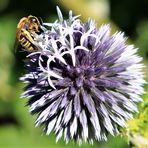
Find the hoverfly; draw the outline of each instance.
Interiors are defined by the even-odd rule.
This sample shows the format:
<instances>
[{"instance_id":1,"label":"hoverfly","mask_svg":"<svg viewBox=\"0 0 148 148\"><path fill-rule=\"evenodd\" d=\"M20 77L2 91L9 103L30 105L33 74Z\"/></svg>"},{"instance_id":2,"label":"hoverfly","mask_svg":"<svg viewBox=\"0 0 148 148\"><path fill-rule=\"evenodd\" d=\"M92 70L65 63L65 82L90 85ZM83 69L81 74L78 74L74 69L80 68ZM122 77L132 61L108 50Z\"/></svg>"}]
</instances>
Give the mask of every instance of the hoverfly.
<instances>
[{"instance_id":1,"label":"hoverfly","mask_svg":"<svg viewBox=\"0 0 148 148\"><path fill-rule=\"evenodd\" d=\"M33 52L38 50L34 44L33 43L34 36L41 32L41 22L37 17L30 15L27 17L23 17L19 22L17 26L17 31L16 36L17 42L19 42L22 47L27 51L29 52Z\"/></svg>"}]
</instances>

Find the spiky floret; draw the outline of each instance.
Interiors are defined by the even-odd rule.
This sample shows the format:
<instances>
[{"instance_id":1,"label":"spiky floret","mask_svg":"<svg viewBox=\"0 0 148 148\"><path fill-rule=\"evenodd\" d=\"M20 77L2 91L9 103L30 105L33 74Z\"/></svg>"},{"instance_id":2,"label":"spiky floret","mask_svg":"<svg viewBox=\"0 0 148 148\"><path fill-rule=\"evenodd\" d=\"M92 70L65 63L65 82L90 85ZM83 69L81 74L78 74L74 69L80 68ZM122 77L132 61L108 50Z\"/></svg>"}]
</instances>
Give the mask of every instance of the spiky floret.
<instances>
[{"instance_id":1,"label":"spiky floret","mask_svg":"<svg viewBox=\"0 0 148 148\"><path fill-rule=\"evenodd\" d=\"M59 20L53 23L44 23L44 32L34 38L34 43L39 49L39 51L27 55L25 64L27 68L27 72L24 76L20 78L23 82L28 82L22 97L28 97L29 99L28 103L31 113L38 113L39 115L36 121L36 126L41 125L45 125L44 131L49 135L52 130L57 136L57 142L63 135L66 142L73 139L80 143L84 140L93 143L94 140L107 140L107 134L116 135L119 133L119 127L126 127L126 121L132 118L132 114L138 111L136 105L137 102L141 101L140 95L144 93L143 87L142 87L145 82L143 78L142 68L143 64L140 63L142 58L137 55L137 49L135 49L133 45L127 45L123 32L117 32L111 35L111 30L109 25L102 25L98 30L93 20L89 19L87 23L82 23L78 16L72 17L72 11L69 12L69 18L64 20L61 12L57 6L57 9Z\"/></svg>"}]
</instances>

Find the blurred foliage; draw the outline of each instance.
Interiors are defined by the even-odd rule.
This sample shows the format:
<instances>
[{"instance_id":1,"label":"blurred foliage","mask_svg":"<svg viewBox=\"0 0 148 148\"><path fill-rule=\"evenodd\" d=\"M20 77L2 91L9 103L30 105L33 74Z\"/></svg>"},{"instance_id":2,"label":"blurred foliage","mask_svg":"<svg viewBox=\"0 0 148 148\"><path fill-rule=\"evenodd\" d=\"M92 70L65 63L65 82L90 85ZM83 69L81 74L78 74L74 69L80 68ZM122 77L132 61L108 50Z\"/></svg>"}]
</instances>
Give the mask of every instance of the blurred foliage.
<instances>
[{"instance_id":1,"label":"blurred foliage","mask_svg":"<svg viewBox=\"0 0 148 148\"><path fill-rule=\"evenodd\" d=\"M15 53L14 45L15 39L16 27L18 22L21 17L26 16L30 14L42 17L44 20L53 21L57 19L55 6L58 4L64 13L64 16L67 16L67 12L71 9L75 15L81 14L81 18L84 22L90 17L96 20L97 24L99 25L103 23L110 23L114 31L118 27L122 29L127 34L131 37L133 42L137 45L135 46L140 48L139 52L144 58L144 63L148 66L148 13L146 13L148 5L148 1L142 0L141 1L137 0L90 0L46 0L42 1L28 0L0 0L0 72L1 79L0 80L0 147L54 147L58 148L63 147L79 147L72 142L66 146L62 140L55 144L55 135L46 136L41 134L41 129L34 127L34 122L35 118L30 115L27 107L24 107L26 103L26 99L19 99L23 89L24 85L19 82L18 79L23 73L24 69L22 60L25 56L24 53L19 51L19 48ZM118 137L109 137L107 142L96 142L93 147L108 148L122 148L135 147L144 148L148 138L148 85L146 89L146 94L143 96L144 100L139 106L140 113L135 115L134 119L128 122L128 128L123 130L122 134L124 138ZM148 81L148 69L146 65L145 69L146 78ZM81 146L86 148L91 146L87 144L84 144ZM128 143L123 139L127 139L129 145L126 144ZM117 27L115 25L116 23Z\"/></svg>"},{"instance_id":2,"label":"blurred foliage","mask_svg":"<svg viewBox=\"0 0 148 148\"><path fill-rule=\"evenodd\" d=\"M116 24L125 32L129 35L131 36L129 37L135 38L136 36L136 30L137 26L141 21L146 20L148 19L148 1L146 0L114 0L110 0L110 4L111 10L110 17L114 22Z\"/></svg>"},{"instance_id":3,"label":"blurred foliage","mask_svg":"<svg viewBox=\"0 0 148 148\"><path fill-rule=\"evenodd\" d=\"M148 19L147 21L143 21L138 24L137 29L137 36L138 36L135 41L136 45L141 49L139 50L141 55L142 55L142 57L146 58L144 59L148 58Z\"/></svg>"},{"instance_id":4,"label":"blurred foliage","mask_svg":"<svg viewBox=\"0 0 148 148\"><path fill-rule=\"evenodd\" d=\"M129 121L128 122L128 128L124 129L123 128L122 134L123 132L124 137L126 137L128 143L130 143L132 147L147 148L148 144L148 84L145 89L146 92L144 96L143 95L144 100L139 106L139 113L137 113L133 119Z\"/></svg>"},{"instance_id":5,"label":"blurred foliage","mask_svg":"<svg viewBox=\"0 0 148 148\"><path fill-rule=\"evenodd\" d=\"M65 8L73 10L76 14L81 14L81 19L85 20L85 21L90 17L98 22L100 21L101 22L106 20L107 18L108 20L109 14L109 4L108 0L90 0L92 1L87 0L87 3L86 0L74 0L76 1L70 0L62 0L64 1L59 1L62 6L67 7Z\"/></svg>"},{"instance_id":6,"label":"blurred foliage","mask_svg":"<svg viewBox=\"0 0 148 148\"><path fill-rule=\"evenodd\" d=\"M14 61L14 57L12 53L13 41L14 43L15 36L15 32L16 30L14 29L16 25L16 20L12 18L14 17L10 15L6 15L5 17L1 17L0 26L0 52L1 50L0 59L0 75L3 77L0 80L0 85L2 89L2 91L0 93L0 98L3 99L7 100L8 99L11 97L11 94L13 90L12 85L11 86L10 82L12 78L10 71L13 65Z\"/></svg>"}]
</instances>

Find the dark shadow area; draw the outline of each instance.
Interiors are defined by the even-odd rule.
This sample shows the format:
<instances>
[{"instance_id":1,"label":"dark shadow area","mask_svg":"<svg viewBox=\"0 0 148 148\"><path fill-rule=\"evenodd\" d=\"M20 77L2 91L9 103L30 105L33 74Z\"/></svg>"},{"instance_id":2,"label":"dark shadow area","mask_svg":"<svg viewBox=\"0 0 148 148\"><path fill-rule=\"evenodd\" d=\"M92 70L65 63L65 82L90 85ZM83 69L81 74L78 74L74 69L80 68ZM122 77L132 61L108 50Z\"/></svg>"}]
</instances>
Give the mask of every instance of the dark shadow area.
<instances>
[{"instance_id":1,"label":"dark shadow area","mask_svg":"<svg viewBox=\"0 0 148 148\"><path fill-rule=\"evenodd\" d=\"M141 21L148 19L148 1L146 0L114 0L110 0L111 11L110 16L111 16L111 20L116 23L117 27L118 26L124 31L131 37L134 38L136 34L135 33L137 24Z\"/></svg>"}]
</instances>

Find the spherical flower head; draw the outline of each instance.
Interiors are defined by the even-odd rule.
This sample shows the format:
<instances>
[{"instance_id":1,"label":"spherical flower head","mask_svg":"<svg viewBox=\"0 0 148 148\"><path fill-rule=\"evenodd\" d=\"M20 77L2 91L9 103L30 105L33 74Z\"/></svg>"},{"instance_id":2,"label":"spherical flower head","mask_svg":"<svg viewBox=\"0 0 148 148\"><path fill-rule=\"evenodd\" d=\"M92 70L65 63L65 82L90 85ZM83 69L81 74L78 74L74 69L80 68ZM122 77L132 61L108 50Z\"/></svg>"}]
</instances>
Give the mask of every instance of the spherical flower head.
<instances>
[{"instance_id":1,"label":"spherical flower head","mask_svg":"<svg viewBox=\"0 0 148 148\"><path fill-rule=\"evenodd\" d=\"M94 21L90 19L85 23L82 23L78 16L72 16L72 11L69 12L69 18L64 20L61 12L57 6L57 9L59 20L52 23L43 23L43 32L42 32L34 37L34 45L38 48L38 52L28 53L25 63L28 72L20 79L28 84L27 85L22 96L29 98L28 104L30 108L30 112L33 114L37 113L38 115L36 122L36 126L43 125L45 131L47 135L51 132L56 133L57 141L63 136L66 142L73 140L81 144L83 141L93 143L94 140L107 140L107 134L115 135L119 134L119 127L126 127L126 121L132 118L132 114L138 111L136 105L137 102L141 101L140 95L144 93L143 87L142 87L145 82L143 78L144 77L142 71L143 64L140 63L142 58L137 55L137 49L135 49L133 45L127 45L126 42L127 39L122 32L117 32L111 35L111 30L109 25L102 25L98 30Z\"/></svg>"}]
</instances>

